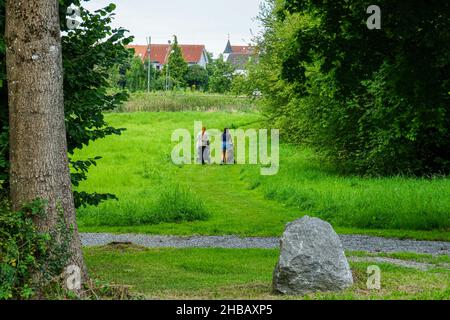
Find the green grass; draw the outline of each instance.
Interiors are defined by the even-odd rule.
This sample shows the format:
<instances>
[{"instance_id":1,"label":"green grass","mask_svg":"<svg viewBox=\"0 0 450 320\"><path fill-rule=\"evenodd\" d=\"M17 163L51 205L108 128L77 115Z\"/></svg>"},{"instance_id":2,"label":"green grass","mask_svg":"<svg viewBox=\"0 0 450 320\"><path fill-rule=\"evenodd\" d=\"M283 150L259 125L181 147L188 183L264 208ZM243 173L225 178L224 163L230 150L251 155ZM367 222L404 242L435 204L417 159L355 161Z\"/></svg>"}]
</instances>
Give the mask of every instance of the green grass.
<instances>
[{"instance_id":1,"label":"green grass","mask_svg":"<svg viewBox=\"0 0 450 320\"><path fill-rule=\"evenodd\" d=\"M149 224L152 225L164 222L173 222L177 223L201 220L207 220L209 216L204 204L200 198L186 188L176 184L165 185L159 190L155 200L147 202L148 207L143 210L134 210L132 215L129 210L110 210L111 214L107 215L98 214L93 216L89 215L86 218L86 224L92 223L104 226L113 226L117 225L126 226L136 226ZM127 207L132 208L133 204Z\"/></svg>"},{"instance_id":2,"label":"green grass","mask_svg":"<svg viewBox=\"0 0 450 320\"><path fill-rule=\"evenodd\" d=\"M109 201L96 208L83 208L78 211L79 223L82 231L91 231L95 227L97 231L106 230L110 226L129 227L131 232L139 232L135 222L140 220L133 217L150 217L154 214L160 192L176 184L189 189L191 193L201 199L206 211L210 216L209 220L184 223L164 223L156 225L145 224L147 233L176 234L216 234L269 235L281 233L285 223L302 215L282 207L275 201L267 201L259 194L246 189L246 183L238 179L242 167L236 166L221 167L217 166L206 167L198 166L177 167L171 163L170 154L172 147L170 140L172 131L177 128L193 128L193 120L203 120L208 127L214 128L238 126L255 120L258 115L245 115L238 113L135 113L131 114L111 114L106 117L112 125L129 128L121 137L112 137L96 142L92 147L77 153L78 157L90 157L94 155L101 155L105 158L90 172L88 181L80 188L84 191L110 192L119 196L119 201Z\"/></svg>"},{"instance_id":3,"label":"green grass","mask_svg":"<svg viewBox=\"0 0 450 320\"><path fill-rule=\"evenodd\" d=\"M283 231L285 224L306 214L318 216L331 222L338 232L350 234L368 234L392 237L450 241L450 198L450 179L444 178L430 180L398 177L378 179L340 176L325 165L319 162L310 151L286 145L281 146L281 167L278 176L260 177L258 167L248 166L174 166L171 162L170 155L173 145L170 141L173 130L183 128L193 131L194 120L202 121L209 128L258 126L259 115L255 113L231 112L163 112L159 113L145 113L107 114L106 119L112 126L128 128L124 135L111 137L96 142L77 153L76 157L85 158L100 155L104 157L90 172L88 181L81 185L80 190L89 192L114 193L119 197L119 201L109 201L97 207L82 208L77 212L81 231L90 232L116 232L182 235L216 235L235 234L241 236L279 236ZM183 190L182 197L171 195L169 191L175 187ZM166 201L164 197L168 197L174 201Z\"/></svg>"},{"instance_id":4,"label":"green grass","mask_svg":"<svg viewBox=\"0 0 450 320\"><path fill-rule=\"evenodd\" d=\"M353 176L342 176L320 161L311 151L292 146L285 145L281 150L281 162L279 175L271 177L257 175L256 168L248 168L245 177L251 187L260 191L268 199L278 201L301 211L328 221L337 226L354 228L371 229L435 230L450 231L450 178L427 179L402 177L378 178L368 178Z\"/></svg>"},{"instance_id":5,"label":"green grass","mask_svg":"<svg viewBox=\"0 0 450 320\"><path fill-rule=\"evenodd\" d=\"M147 249L134 246L111 246L85 249L85 257L91 276L113 283L133 286L133 291L143 295L147 298L166 299L324 299L450 299L450 269L435 269L425 272L384 263L378 264L382 272L382 287L380 291L369 291L366 286L367 277L366 268L374 263L351 263L355 283L354 287L339 293L327 293L313 294L301 297L284 297L272 294L271 289L272 273L279 254L277 250L240 249Z\"/></svg>"},{"instance_id":6,"label":"green grass","mask_svg":"<svg viewBox=\"0 0 450 320\"><path fill-rule=\"evenodd\" d=\"M118 111L125 112L159 112L163 111L170 112L201 111L237 111L246 112L254 110L254 105L251 99L244 97L238 97L231 95L224 95L210 94L198 92L175 92L151 92L153 93L142 92L132 93L129 101L125 103L123 107Z\"/></svg>"}]
</instances>

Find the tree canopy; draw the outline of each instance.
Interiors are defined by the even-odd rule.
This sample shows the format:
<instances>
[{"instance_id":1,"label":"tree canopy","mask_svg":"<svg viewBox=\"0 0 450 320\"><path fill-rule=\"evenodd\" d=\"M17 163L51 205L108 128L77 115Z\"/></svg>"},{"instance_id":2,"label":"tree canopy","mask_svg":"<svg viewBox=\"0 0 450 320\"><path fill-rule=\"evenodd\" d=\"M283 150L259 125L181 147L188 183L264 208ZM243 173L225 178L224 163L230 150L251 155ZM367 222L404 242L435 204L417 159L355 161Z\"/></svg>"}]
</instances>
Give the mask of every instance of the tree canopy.
<instances>
[{"instance_id":1,"label":"tree canopy","mask_svg":"<svg viewBox=\"0 0 450 320\"><path fill-rule=\"evenodd\" d=\"M339 1L304 0L269 0L259 16L265 27L263 36L258 39L261 55L259 64L251 73L251 80L264 95L265 110L272 124L281 127L287 140L311 145L344 170L368 174L425 174L448 173L450 169L450 32L450 4L446 1L411 1L405 2L377 1L382 13L382 25L380 30L370 30L366 23L368 18L367 9L372 3L365 0L347 2Z\"/></svg>"},{"instance_id":2,"label":"tree canopy","mask_svg":"<svg viewBox=\"0 0 450 320\"><path fill-rule=\"evenodd\" d=\"M181 47L179 46L177 36L174 36L174 38L169 56L167 65L163 68L165 73L169 67L169 74L171 78L175 80L175 84L180 87L184 87L186 83L185 82L185 77L188 71L188 64L184 59Z\"/></svg>"},{"instance_id":3,"label":"tree canopy","mask_svg":"<svg viewBox=\"0 0 450 320\"><path fill-rule=\"evenodd\" d=\"M73 155L75 150L85 147L92 141L103 138L112 134L120 134L123 129L119 129L108 126L104 119L103 112L114 109L127 99L126 91L111 92L107 90L110 86L109 81L111 65L123 65L129 55L129 51L124 46L132 42L132 37L126 36L126 30L122 28L112 28L111 23L114 15L115 5L111 4L106 7L95 12L90 12L85 9L81 8L81 25L75 29L68 29L66 17L67 8L72 5L81 6L81 0L60 0L60 12L61 30L65 32L62 37L64 77L64 94L66 125L69 155ZM3 181L2 190L7 197L9 152L8 141L8 120L7 89L5 81L1 81L6 78L4 40L2 35L0 39L0 115L1 122L0 131L0 181ZM73 186L78 186L80 182L86 179L88 170L100 157L89 159L71 161ZM76 206L98 204L102 201L116 198L110 194L87 193L74 191ZM4 2L0 0L0 29L4 31Z\"/></svg>"}]
</instances>

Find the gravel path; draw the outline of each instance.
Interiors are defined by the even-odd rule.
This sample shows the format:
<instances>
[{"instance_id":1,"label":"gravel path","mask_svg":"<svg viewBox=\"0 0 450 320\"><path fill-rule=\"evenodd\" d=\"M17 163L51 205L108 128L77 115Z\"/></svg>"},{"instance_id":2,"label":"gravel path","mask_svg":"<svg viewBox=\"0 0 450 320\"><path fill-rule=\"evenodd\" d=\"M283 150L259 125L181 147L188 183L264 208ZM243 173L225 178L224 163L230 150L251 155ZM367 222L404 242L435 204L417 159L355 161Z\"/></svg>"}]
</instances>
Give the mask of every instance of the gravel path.
<instances>
[{"instance_id":1,"label":"gravel path","mask_svg":"<svg viewBox=\"0 0 450 320\"><path fill-rule=\"evenodd\" d=\"M151 248L167 247L172 248L234 248L238 249L251 248L257 248L270 249L279 247L279 238L241 238L234 236L194 236L188 237L166 236L153 236L134 234L125 234L121 235L84 233L81 235L82 245L88 247L106 245L113 242L120 243L131 243ZM409 252L425 254L445 254L450 256L450 242L421 241L409 240L400 240L357 235L341 235L340 237L345 250L352 251L364 251L373 253L382 252L386 253L403 252Z\"/></svg>"}]
</instances>

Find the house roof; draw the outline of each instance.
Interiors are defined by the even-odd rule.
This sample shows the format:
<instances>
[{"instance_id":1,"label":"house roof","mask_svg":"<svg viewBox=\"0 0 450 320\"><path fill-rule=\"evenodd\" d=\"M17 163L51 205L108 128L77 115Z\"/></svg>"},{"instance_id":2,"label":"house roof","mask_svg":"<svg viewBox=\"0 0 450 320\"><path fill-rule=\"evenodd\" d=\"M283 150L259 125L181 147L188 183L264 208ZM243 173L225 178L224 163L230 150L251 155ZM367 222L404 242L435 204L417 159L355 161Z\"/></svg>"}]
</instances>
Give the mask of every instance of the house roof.
<instances>
[{"instance_id":1,"label":"house roof","mask_svg":"<svg viewBox=\"0 0 450 320\"><path fill-rule=\"evenodd\" d=\"M180 46L182 50L185 61L189 63L195 63L200 61L202 57L202 55L206 50L204 45L180 45Z\"/></svg>"},{"instance_id":2,"label":"house roof","mask_svg":"<svg viewBox=\"0 0 450 320\"><path fill-rule=\"evenodd\" d=\"M147 46L139 45L128 45L127 48L130 49L134 49L135 53L135 55L142 58L143 60L146 55Z\"/></svg>"},{"instance_id":3,"label":"house roof","mask_svg":"<svg viewBox=\"0 0 450 320\"><path fill-rule=\"evenodd\" d=\"M248 63L252 56L254 56L256 51L254 46L232 46L230 42L230 40L228 40L227 45L225 49L224 54L228 54L227 58L227 62L231 63L235 68L239 70L244 69L246 64Z\"/></svg>"},{"instance_id":4,"label":"house roof","mask_svg":"<svg viewBox=\"0 0 450 320\"><path fill-rule=\"evenodd\" d=\"M224 54L230 54L234 51L233 50L229 39L226 46L226 47L224 51Z\"/></svg>"},{"instance_id":5,"label":"house roof","mask_svg":"<svg viewBox=\"0 0 450 320\"><path fill-rule=\"evenodd\" d=\"M251 55L249 54L242 54L236 53L232 53L228 56L227 61L227 62L231 63L237 70L240 70L245 69L246 64L250 61Z\"/></svg>"},{"instance_id":6,"label":"house roof","mask_svg":"<svg viewBox=\"0 0 450 320\"><path fill-rule=\"evenodd\" d=\"M197 63L201 60L202 56L206 50L204 45L179 45L182 51L184 59L188 63ZM151 44L151 61L161 64L166 64L168 59L169 54L171 47L169 44ZM148 46L144 45L130 45L126 48L134 49L136 56L140 56L142 60L147 60L147 50Z\"/></svg>"},{"instance_id":7,"label":"house roof","mask_svg":"<svg viewBox=\"0 0 450 320\"><path fill-rule=\"evenodd\" d=\"M223 53L226 54L239 54L250 55L254 54L255 51L255 47L251 46L233 45L232 46L230 40L228 40L227 43L226 47Z\"/></svg>"},{"instance_id":8,"label":"house roof","mask_svg":"<svg viewBox=\"0 0 450 320\"><path fill-rule=\"evenodd\" d=\"M254 53L254 47L250 46L231 46L232 50L232 53L239 54L241 54L250 55Z\"/></svg>"}]
</instances>

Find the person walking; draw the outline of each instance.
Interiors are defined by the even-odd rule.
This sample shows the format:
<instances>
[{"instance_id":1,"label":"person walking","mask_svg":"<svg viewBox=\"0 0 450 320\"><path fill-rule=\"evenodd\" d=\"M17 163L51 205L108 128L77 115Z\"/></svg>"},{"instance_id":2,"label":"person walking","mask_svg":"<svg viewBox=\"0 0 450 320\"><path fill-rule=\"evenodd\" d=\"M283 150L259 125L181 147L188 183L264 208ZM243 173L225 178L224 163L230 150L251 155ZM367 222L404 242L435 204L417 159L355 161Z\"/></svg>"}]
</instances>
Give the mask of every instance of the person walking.
<instances>
[{"instance_id":1,"label":"person walking","mask_svg":"<svg viewBox=\"0 0 450 320\"><path fill-rule=\"evenodd\" d=\"M222 165L227 164L228 162L229 154L228 156L229 149L233 147L231 134L230 133L228 128L225 128L223 133L222 136Z\"/></svg>"},{"instance_id":2,"label":"person walking","mask_svg":"<svg viewBox=\"0 0 450 320\"><path fill-rule=\"evenodd\" d=\"M210 142L206 127L203 127L197 138L197 148L199 155L199 161L201 161L202 165L206 165L206 160L209 159L209 148Z\"/></svg>"}]
</instances>

